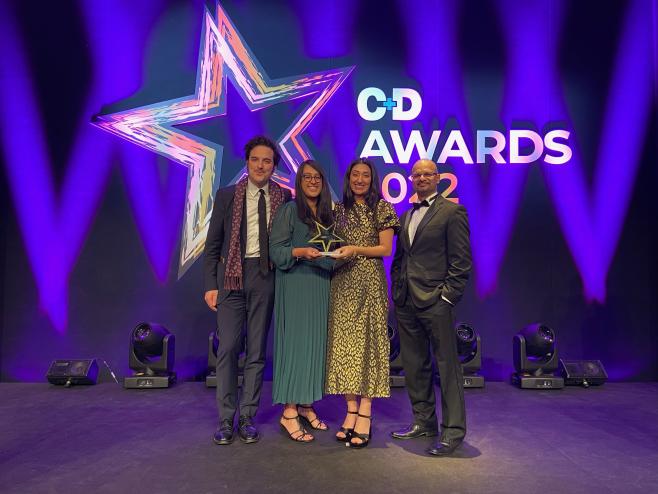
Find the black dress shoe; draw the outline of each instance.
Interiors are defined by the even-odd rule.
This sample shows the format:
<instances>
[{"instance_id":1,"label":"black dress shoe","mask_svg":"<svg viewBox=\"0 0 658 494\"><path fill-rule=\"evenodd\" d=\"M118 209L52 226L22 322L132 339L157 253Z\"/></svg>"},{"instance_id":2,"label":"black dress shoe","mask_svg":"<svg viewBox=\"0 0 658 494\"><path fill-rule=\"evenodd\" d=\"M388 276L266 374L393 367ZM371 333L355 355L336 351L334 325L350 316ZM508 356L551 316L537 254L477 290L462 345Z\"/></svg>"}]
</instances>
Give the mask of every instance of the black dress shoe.
<instances>
[{"instance_id":1,"label":"black dress shoe","mask_svg":"<svg viewBox=\"0 0 658 494\"><path fill-rule=\"evenodd\" d=\"M233 430L233 425L231 420L223 420L220 426L213 436L213 443L220 445L227 445L232 443L234 439Z\"/></svg>"},{"instance_id":2,"label":"black dress shoe","mask_svg":"<svg viewBox=\"0 0 658 494\"><path fill-rule=\"evenodd\" d=\"M442 457L449 456L462 444L463 440L459 439L454 440L447 440L438 442L435 446L431 447L426 450L428 454L435 456Z\"/></svg>"},{"instance_id":3,"label":"black dress shoe","mask_svg":"<svg viewBox=\"0 0 658 494\"><path fill-rule=\"evenodd\" d=\"M420 437L425 436L429 437L438 435L438 430L436 429L424 427L420 425L416 424L412 424L406 428L398 431L391 432L391 436L396 439L414 439Z\"/></svg>"},{"instance_id":4,"label":"black dress shoe","mask_svg":"<svg viewBox=\"0 0 658 494\"><path fill-rule=\"evenodd\" d=\"M239 436L241 441L246 444L258 442L260 438L259 434L257 429L253 423L252 418L247 416L240 416L239 420L238 431Z\"/></svg>"}]
</instances>

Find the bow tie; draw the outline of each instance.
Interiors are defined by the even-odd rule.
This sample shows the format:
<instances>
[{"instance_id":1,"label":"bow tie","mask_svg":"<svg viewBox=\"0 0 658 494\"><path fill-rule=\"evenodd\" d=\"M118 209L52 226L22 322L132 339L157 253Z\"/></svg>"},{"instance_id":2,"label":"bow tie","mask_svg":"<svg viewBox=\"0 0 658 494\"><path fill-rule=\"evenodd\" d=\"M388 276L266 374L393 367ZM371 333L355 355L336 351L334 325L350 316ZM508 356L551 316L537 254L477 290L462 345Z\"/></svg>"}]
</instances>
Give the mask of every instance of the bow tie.
<instances>
[{"instance_id":1,"label":"bow tie","mask_svg":"<svg viewBox=\"0 0 658 494\"><path fill-rule=\"evenodd\" d=\"M424 200L420 202L414 202L413 205L413 210L415 211L421 208L422 207L429 207L430 203L426 200Z\"/></svg>"},{"instance_id":2,"label":"bow tie","mask_svg":"<svg viewBox=\"0 0 658 494\"><path fill-rule=\"evenodd\" d=\"M439 194L436 194L431 197L422 201L412 203L413 209L415 211L416 211L422 207L428 207L437 199L438 195Z\"/></svg>"}]
</instances>

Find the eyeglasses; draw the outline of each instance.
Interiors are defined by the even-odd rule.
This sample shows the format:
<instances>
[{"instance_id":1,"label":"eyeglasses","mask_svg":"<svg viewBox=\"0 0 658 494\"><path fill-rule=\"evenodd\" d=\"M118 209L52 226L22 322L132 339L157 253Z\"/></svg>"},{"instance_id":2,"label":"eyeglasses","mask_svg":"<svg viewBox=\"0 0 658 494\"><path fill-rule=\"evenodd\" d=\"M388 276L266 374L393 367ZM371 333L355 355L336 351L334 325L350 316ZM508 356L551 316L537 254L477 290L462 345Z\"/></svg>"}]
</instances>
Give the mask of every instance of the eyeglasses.
<instances>
[{"instance_id":1,"label":"eyeglasses","mask_svg":"<svg viewBox=\"0 0 658 494\"><path fill-rule=\"evenodd\" d=\"M320 175L302 174L302 177L304 181L308 183L315 182L320 182L322 181L322 177Z\"/></svg>"},{"instance_id":2,"label":"eyeglasses","mask_svg":"<svg viewBox=\"0 0 658 494\"><path fill-rule=\"evenodd\" d=\"M435 172L431 173L416 173L412 174L407 178L411 181L421 179L419 178L430 179L434 177L434 176L438 175L438 172Z\"/></svg>"}]
</instances>

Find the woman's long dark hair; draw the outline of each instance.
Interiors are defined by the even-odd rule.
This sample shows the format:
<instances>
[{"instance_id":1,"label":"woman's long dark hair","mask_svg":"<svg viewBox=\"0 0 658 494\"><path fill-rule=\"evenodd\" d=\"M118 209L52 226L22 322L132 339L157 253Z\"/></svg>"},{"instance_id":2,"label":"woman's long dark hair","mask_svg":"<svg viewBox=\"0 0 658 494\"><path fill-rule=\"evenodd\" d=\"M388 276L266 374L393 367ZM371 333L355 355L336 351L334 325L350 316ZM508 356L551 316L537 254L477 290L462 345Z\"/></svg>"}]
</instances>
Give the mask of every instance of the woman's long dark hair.
<instances>
[{"instance_id":1,"label":"woman's long dark hair","mask_svg":"<svg viewBox=\"0 0 658 494\"><path fill-rule=\"evenodd\" d=\"M377 172L372 162L364 158L359 158L351 162L344 177L343 196L343 205L347 210L351 209L355 202L354 195L350 186L350 177L352 169L359 164L364 164L370 168L371 176L371 181L369 189L365 197L365 201L369 208L374 211L379 201L382 197L379 188L379 180Z\"/></svg>"},{"instance_id":2,"label":"woman's long dark hair","mask_svg":"<svg viewBox=\"0 0 658 494\"><path fill-rule=\"evenodd\" d=\"M297 207L298 216L300 220L313 229L315 228L314 220L325 226L331 225L334 221L333 216L331 195L325 174L320 164L313 160L306 160L299 166L296 177L295 186L295 199ZM314 215L310 207L308 206L307 199L302 188L302 178L305 166L308 166L317 172L321 177L322 187L317 204L317 216Z\"/></svg>"}]
</instances>

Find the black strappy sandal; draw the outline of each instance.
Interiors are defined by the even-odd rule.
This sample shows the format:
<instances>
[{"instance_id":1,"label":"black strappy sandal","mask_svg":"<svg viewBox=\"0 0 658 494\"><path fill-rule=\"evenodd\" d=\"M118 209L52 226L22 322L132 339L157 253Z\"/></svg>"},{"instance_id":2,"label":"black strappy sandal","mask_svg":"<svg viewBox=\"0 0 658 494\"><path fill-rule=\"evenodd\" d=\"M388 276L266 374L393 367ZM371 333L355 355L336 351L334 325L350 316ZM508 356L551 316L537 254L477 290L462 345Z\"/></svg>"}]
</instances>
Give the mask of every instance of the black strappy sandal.
<instances>
[{"instance_id":1,"label":"black strappy sandal","mask_svg":"<svg viewBox=\"0 0 658 494\"><path fill-rule=\"evenodd\" d=\"M372 436L372 417L363 415L359 413L357 415L360 417L369 419L370 423L369 429L368 433L362 433L352 432L350 440L346 445L351 448L358 449L367 447ZM360 443L354 443L350 441L355 438L362 440Z\"/></svg>"},{"instance_id":2,"label":"black strappy sandal","mask_svg":"<svg viewBox=\"0 0 658 494\"><path fill-rule=\"evenodd\" d=\"M281 419L286 420L296 420L299 428L293 432L289 432L287 428L280 422L281 429L292 441L300 443L308 443L312 442L315 438L314 437L308 440L304 440L303 438L310 435L301 425L299 414L293 417L286 417L282 414ZM302 433L295 437L294 435L299 432Z\"/></svg>"},{"instance_id":3,"label":"black strappy sandal","mask_svg":"<svg viewBox=\"0 0 658 494\"><path fill-rule=\"evenodd\" d=\"M354 429L350 428L340 427L337 433L340 432L344 434L346 436L343 438L339 438L341 437L336 436L336 440L339 442L349 442L351 438ZM358 412L348 411L347 412L348 415L358 415Z\"/></svg>"},{"instance_id":4,"label":"black strappy sandal","mask_svg":"<svg viewBox=\"0 0 658 494\"><path fill-rule=\"evenodd\" d=\"M325 431L329 430L328 425L321 419L319 417L317 413L312 406L306 405L297 405L297 411L300 418L308 424L310 428L320 431ZM312 420L309 420L308 417L298 412L300 408L306 410L310 410L314 413L316 418ZM320 427L324 424L324 428Z\"/></svg>"}]
</instances>

